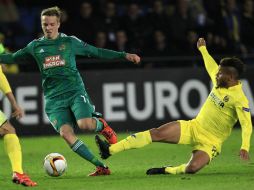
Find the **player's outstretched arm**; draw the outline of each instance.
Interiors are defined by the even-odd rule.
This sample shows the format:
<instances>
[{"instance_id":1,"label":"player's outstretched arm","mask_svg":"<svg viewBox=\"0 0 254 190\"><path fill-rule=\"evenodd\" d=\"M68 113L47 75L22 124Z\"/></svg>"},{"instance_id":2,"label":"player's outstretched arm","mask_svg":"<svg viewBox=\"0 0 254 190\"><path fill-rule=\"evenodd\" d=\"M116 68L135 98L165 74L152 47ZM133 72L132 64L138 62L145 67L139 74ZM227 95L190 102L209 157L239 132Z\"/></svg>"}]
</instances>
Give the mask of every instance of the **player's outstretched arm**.
<instances>
[{"instance_id":1,"label":"player's outstretched arm","mask_svg":"<svg viewBox=\"0 0 254 190\"><path fill-rule=\"evenodd\" d=\"M212 57L208 52L206 48L206 40L205 42L204 38L199 38L197 42L197 47L200 52L201 52L205 65L205 67L214 85L216 82L216 80L215 80L217 72L218 72L218 66L214 59Z\"/></svg>"},{"instance_id":2,"label":"player's outstretched arm","mask_svg":"<svg viewBox=\"0 0 254 190\"><path fill-rule=\"evenodd\" d=\"M100 58L111 59L125 58L127 60L134 63L135 64L139 64L140 62L140 58L137 54L133 54L124 52L120 52L112 50L100 48L96 48L92 46L90 46L90 50L92 50L92 56Z\"/></svg>"},{"instance_id":3,"label":"player's outstretched arm","mask_svg":"<svg viewBox=\"0 0 254 190\"><path fill-rule=\"evenodd\" d=\"M74 51L75 55L80 55L92 57L107 59L115 59L124 58L129 61L134 63L135 64L139 64L140 62L140 58L138 55L124 52L120 52L108 49L100 48L98 48L92 45L88 44L77 38L73 36L71 36L72 44L72 50Z\"/></svg>"},{"instance_id":4,"label":"player's outstretched arm","mask_svg":"<svg viewBox=\"0 0 254 190\"><path fill-rule=\"evenodd\" d=\"M28 51L28 48L26 47L22 49L21 49L14 53L10 53L2 54L0 56L0 63L7 64L18 64L23 63L28 61L32 58ZM1 43L0 45L2 45Z\"/></svg>"},{"instance_id":5,"label":"player's outstretched arm","mask_svg":"<svg viewBox=\"0 0 254 190\"><path fill-rule=\"evenodd\" d=\"M236 109L237 116L238 116L242 131L242 144L240 150L239 155L242 160L249 160L249 151L251 143L252 127L251 115L249 107L249 104L247 99L243 97L239 97L240 101L237 102Z\"/></svg>"}]
</instances>

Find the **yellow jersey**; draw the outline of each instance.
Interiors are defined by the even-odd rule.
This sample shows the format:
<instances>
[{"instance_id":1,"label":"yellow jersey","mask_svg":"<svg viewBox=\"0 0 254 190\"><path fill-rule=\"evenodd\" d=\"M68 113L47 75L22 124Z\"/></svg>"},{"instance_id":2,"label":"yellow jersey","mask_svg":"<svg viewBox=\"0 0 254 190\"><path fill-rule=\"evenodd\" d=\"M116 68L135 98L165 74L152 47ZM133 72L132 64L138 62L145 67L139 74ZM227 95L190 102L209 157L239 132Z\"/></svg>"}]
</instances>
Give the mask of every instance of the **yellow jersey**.
<instances>
[{"instance_id":1,"label":"yellow jersey","mask_svg":"<svg viewBox=\"0 0 254 190\"><path fill-rule=\"evenodd\" d=\"M0 90L5 94L11 92L11 88L7 79L6 78L6 77L2 71L2 67L0 64Z\"/></svg>"},{"instance_id":2,"label":"yellow jersey","mask_svg":"<svg viewBox=\"0 0 254 190\"><path fill-rule=\"evenodd\" d=\"M12 91L11 90L11 89L7 79L6 78L6 77L3 72L2 69L1 62L0 64L0 90L5 94ZM0 43L0 54L4 53L5 51L5 49L2 43Z\"/></svg>"},{"instance_id":3,"label":"yellow jersey","mask_svg":"<svg viewBox=\"0 0 254 190\"><path fill-rule=\"evenodd\" d=\"M213 87L209 95L196 118L196 120L199 124L197 130L200 130L206 137L211 136L216 142L221 143L231 134L231 130L238 120L240 122L242 130L242 144L241 148L249 151L251 134L252 134L252 128L251 117L248 100L245 95L242 89L242 85L240 81L237 85L227 88L216 88L216 75L218 71L218 66L214 59L210 56L205 46L201 46L199 49L203 57L206 69L213 83Z\"/></svg>"}]
</instances>

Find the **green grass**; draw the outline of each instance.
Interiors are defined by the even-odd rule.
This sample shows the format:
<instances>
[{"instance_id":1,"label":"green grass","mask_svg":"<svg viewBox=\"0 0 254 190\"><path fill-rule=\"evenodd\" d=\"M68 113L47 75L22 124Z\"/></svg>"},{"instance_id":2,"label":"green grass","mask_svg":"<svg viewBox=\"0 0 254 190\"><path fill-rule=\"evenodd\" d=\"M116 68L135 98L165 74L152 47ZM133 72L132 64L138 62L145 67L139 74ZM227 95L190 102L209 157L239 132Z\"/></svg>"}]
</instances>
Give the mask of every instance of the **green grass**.
<instances>
[{"instance_id":1,"label":"green grass","mask_svg":"<svg viewBox=\"0 0 254 190\"><path fill-rule=\"evenodd\" d=\"M164 189L177 190L187 189L190 190L212 190L217 189L224 190L254 189L254 162L245 163L239 160L238 153L241 143L241 134L240 130L235 130L222 148L222 154L218 157L208 166L195 175L171 175L149 176L145 174L147 168L168 165L168 164L177 165L187 162L190 156L191 149L189 146L155 143L138 150L132 150L120 153L111 157L104 162L111 167L112 175L99 177L87 177L87 174L94 170L94 166L83 160L80 157L73 153L61 138L57 136L49 137L32 137L20 139L23 149L24 170L29 173L33 180L38 181L38 187L32 188L35 190L58 190L63 189L67 190L71 189L78 190L142 190L166 190ZM51 152L58 152L64 155L68 163L68 169L64 175L60 177L51 177L46 175L43 169L42 164L44 157ZM11 170L9 161L3 149L3 141L1 138L0 143L0 190L6 190L23 189L23 186L11 183ZM98 151L94 141L94 135L79 136L98 156ZM119 134L120 140L128 135L127 134ZM250 153L253 159L254 154Z\"/></svg>"}]
</instances>

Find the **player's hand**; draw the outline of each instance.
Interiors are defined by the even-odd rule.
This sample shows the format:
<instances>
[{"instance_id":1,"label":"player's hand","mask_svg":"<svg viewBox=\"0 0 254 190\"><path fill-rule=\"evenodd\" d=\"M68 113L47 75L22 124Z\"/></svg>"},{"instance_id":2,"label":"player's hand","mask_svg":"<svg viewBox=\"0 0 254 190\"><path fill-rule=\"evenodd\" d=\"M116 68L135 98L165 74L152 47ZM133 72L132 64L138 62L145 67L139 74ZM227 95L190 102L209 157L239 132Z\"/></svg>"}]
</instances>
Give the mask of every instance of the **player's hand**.
<instances>
[{"instance_id":1,"label":"player's hand","mask_svg":"<svg viewBox=\"0 0 254 190\"><path fill-rule=\"evenodd\" d=\"M245 161L248 161L250 159L248 151L247 151L243 149L241 149L239 153L240 158Z\"/></svg>"},{"instance_id":2,"label":"player's hand","mask_svg":"<svg viewBox=\"0 0 254 190\"><path fill-rule=\"evenodd\" d=\"M127 53L125 58L129 61L133 62L135 64L139 64L141 59L140 58L138 55L134 54Z\"/></svg>"},{"instance_id":3,"label":"player's hand","mask_svg":"<svg viewBox=\"0 0 254 190\"><path fill-rule=\"evenodd\" d=\"M24 111L20 108L22 107L16 106L12 108L14 109L14 111L11 116L17 119L19 119L23 117L24 115Z\"/></svg>"},{"instance_id":4,"label":"player's hand","mask_svg":"<svg viewBox=\"0 0 254 190\"><path fill-rule=\"evenodd\" d=\"M197 42L197 46L198 50L201 46L206 46L206 40L205 42L204 38L199 38Z\"/></svg>"}]
</instances>

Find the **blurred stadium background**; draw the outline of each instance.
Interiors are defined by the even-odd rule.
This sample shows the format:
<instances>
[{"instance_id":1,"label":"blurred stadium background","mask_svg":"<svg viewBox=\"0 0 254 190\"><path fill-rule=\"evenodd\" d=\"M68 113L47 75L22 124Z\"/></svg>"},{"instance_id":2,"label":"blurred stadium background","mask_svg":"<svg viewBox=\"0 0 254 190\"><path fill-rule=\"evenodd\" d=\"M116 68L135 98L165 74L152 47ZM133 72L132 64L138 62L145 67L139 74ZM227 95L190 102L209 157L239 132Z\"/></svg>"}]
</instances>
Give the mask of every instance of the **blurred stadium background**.
<instances>
[{"instance_id":1,"label":"blurred stadium background","mask_svg":"<svg viewBox=\"0 0 254 190\"><path fill-rule=\"evenodd\" d=\"M32 40L42 35L40 25L40 11L44 8L58 5L64 12L60 31L69 35L75 35L84 41L101 48L107 48L122 51L137 53L142 57L142 64L138 66L120 60L110 61L78 57L77 63L91 97L98 111L103 113L105 117L117 131L137 131L157 126L170 120L183 119L190 119L196 115L209 92L210 86L210 81L204 69L201 57L196 47L196 42L199 37L205 37L209 52L218 60L225 56L237 56L244 60L247 66L247 72L243 78L245 91L249 99L253 117L254 113L253 89L254 53L254 25L253 0L138 0L134 1L100 0L87 1L78 0L74 2L66 0L59 1L7 0L0 0L0 41L6 46L6 52L13 52L23 47ZM12 121L17 127L18 135L35 135L56 134L49 125L43 110L42 94L40 84L40 77L36 64L32 63L27 64L6 66L5 70L19 102L26 112L26 116L20 121ZM0 105L4 112L10 115L11 109L6 100L0 95Z\"/></svg>"}]
</instances>

